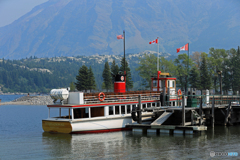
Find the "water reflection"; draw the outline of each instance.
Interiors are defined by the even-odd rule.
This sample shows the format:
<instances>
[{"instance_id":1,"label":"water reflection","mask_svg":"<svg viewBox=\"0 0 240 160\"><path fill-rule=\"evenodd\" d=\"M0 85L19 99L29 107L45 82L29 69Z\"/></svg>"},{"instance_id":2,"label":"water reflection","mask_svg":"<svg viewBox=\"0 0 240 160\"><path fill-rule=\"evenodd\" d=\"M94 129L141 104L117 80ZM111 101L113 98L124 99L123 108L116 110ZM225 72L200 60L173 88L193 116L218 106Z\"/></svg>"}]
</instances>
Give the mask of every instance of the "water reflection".
<instances>
[{"instance_id":1,"label":"water reflection","mask_svg":"<svg viewBox=\"0 0 240 160\"><path fill-rule=\"evenodd\" d=\"M104 133L98 134L55 134L43 133L42 142L50 157L82 159L116 159L157 159L180 159L178 158L189 159L193 158L210 159L209 155L211 151L222 151L236 152L240 153L239 148L239 137L238 139L240 128L238 127L214 127L216 128L211 128L206 132L199 135L174 135L162 134L158 135L154 134L141 134L129 131L123 132Z\"/></svg>"}]
</instances>

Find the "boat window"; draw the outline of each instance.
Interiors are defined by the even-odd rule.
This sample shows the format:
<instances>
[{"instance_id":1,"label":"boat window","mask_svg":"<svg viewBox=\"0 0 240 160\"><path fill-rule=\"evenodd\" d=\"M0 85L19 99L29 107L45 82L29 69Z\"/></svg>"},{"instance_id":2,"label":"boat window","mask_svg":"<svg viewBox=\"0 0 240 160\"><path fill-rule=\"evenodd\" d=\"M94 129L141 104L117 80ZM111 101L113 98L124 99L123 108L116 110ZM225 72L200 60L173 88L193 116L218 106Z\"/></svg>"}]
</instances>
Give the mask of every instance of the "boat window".
<instances>
[{"instance_id":1,"label":"boat window","mask_svg":"<svg viewBox=\"0 0 240 160\"><path fill-rule=\"evenodd\" d=\"M172 86L174 89L175 85L175 81L172 81Z\"/></svg>"},{"instance_id":2,"label":"boat window","mask_svg":"<svg viewBox=\"0 0 240 160\"><path fill-rule=\"evenodd\" d=\"M136 105L132 105L132 108L137 107Z\"/></svg>"},{"instance_id":3,"label":"boat window","mask_svg":"<svg viewBox=\"0 0 240 160\"><path fill-rule=\"evenodd\" d=\"M152 107L155 107L155 103L152 103Z\"/></svg>"},{"instance_id":4,"label":"boat window","mask_svg":"<svg viewBox=\"0 0 240 160\"><path fill-rule=\"evenodd\" d=\"M130 113L131 111L130 105L127 105L127 113Z\"/></svg>"},{"instance_id":5,"label":"boat window","mask_svg":"<svg viewBox=\"0 0 240 160\"><path fill-rule=\"evenodd\" d=\"M153 80L153 87L157 87L157 80Z\"/></svg>"},{"instance_id":6,"label":"boat window","mask_svg":"<svg viewBox=\"0 0 240 160\"><path fill-rule=\"evenodd\" d=\"M74 119L83 118L83 114L82 116L83 112L82 113L83 110L79 108L78 108L73 110L74 112Z\"/></svg>"},{"instance_id":7,"label":"boat window","mask_svg":"<svg viewBox=\"0 0 240 160\"><path fill-rule=\"evenodd\" d=\"M125 114L125 105L122 105L121 108L121 114Z\"/></svg>"},{"instance_id":8,"label":"boat window","mask_svg":"<svg viewBox=\"0 0 240 160\"><path fill-rule=\"evenodd\" d=\"M148 108L151 107L151 103L147 103L147 106Z\"/></svg>"},{"instance_id":9,"label":"boat window","mask_svg":"<svg viewBox=\"0 0 240 160\"><path fill-rule=\"evenodd\" d=\"M146 108L146 104L141 105L144 107L142 108Z\"/></svg>"},{"instance_id":10,"label":"boat window","mask_svg":"<svg viewBox=\"0 0 240 160\"><path fill-rule=\"evenodd\" d=\"M109 106L109 115L113 115L113 106Z\"/></svg>"},{"instance_id":11,"label":"boat window","mask_svg":"<svg viewBox=\"0 0 240 160\"><path fill-rule=\"evenodd\" d=\"M157 107L161 106L160 105L159 101L158 103L157 101Z\"/></svg>"},{"instance_id":12,"label":"boat window","mask_svg":"<svg viewBox=\"0 0 240 160\"><path fill-rule=\"evenodd\" d=\"M75 108L77 109L73 109L74 115L74 119L85 118L89 118L89 115L88 108Z\"/></svg>"},{"instance_id":13,"label":"boat window","mask_svg":"<svg viewBox=\"0 0 240 160\"><path fill-rule=\"evenodd\" d=\"M176 105L174 100L173 105L174 107Z\"/></svg>"},{"instance_id":14,"label":"boat window","mask_svg":"<svg viewBox=\"0 0 240 160\"><path fill-rule=\"evenodd\" d=\"M89 108L85 108L85 117L83 118L89 118Z\"/></svg>"},{"instance_id":15,"label":"boat window","mask_svg":"<svg viewBox=\"0 0 240 160\"><path fill-rule=\"evenodd\" d=\"M50 109L50 113L49 117L60 118L68 119L72 119L71 110L67 108L52 108Z\"/></svg>"},{"instance_id":16,"label":"boat window","mask_svg":"<svg viewBox=\"0 0 240 160\"><path fill-rule=\"evenodd\" d=\"M60 118L60 113L60 109L56 108L50 108L50 113L49 117L53 117ZM61 113L62 116L64 114L62 113ZM61 110L61 112L62 112L62 111Z\"/></svg>"},{"instance_id":17,"label":"boat window","mask_svg":"<svg viewBox=\"0 0 240 160\"><path fill-rule=\"evenodd\" d=\"M97 117L104 116L104 107L92 107L91 110L91 117Z\"/></svg>"},{"instance_id":18,"label":"boat window","mask_svg":"<svg viewBox=\"0 0 240 160\"><path fill-rule=\"evenodd\" d=\"M168 85L168 89L170 87L170 83L171 82L167 81Z\"/></svg>"},{"instance_id":19,"label":"boat window","mask_svg":"<svg viewBox=\"0 0 240 160\"><path fill-rule=\"evenodd\" d=\"M119 114L119 106L115 106L115 115L118 114Z\"/></svg>"}]
</instances>

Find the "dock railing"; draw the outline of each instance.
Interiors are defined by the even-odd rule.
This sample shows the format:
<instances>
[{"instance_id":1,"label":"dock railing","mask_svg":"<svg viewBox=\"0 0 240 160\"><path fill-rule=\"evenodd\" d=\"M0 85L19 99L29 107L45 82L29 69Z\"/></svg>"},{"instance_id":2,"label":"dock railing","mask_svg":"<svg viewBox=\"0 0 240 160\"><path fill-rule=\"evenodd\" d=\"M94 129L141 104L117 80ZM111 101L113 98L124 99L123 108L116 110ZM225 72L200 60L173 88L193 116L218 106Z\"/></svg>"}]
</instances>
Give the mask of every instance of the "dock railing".
<instances>
[{"instance_id":1,"label":"dock railing","mask_svg":"<svg viewBox=\"0 0 240 160\"><path fill-rule=\"evenodd\" d=\"M201 100L202 98L202 105L203 107L212 105L212 100L214 97L215 105L216 106L225 106L229 104L231 101L232 105L239 105L240 103L240 96L238 95L187 95L189 96L184 96L186 97L185 106L192 107L200 107ZM173 106L182 107L182 95L177 95L177 94L175 95L166 95L166 97L165 104L162 106ZM173 102L177 103L177 105L174 105ZM188 106L191 105L193 106Z\"/></svg>"}]
</instances>

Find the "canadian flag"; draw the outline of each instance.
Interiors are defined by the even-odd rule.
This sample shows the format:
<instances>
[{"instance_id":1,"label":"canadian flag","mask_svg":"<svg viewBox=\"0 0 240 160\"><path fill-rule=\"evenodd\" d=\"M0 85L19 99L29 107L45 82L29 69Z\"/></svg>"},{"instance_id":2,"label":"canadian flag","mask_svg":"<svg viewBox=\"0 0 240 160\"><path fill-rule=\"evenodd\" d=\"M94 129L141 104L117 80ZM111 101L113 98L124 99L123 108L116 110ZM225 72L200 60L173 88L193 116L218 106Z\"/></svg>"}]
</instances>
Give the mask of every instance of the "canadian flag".
<instances>
[{"instance_id":1,"label":"canadian flag","mask_svg":"<svg viewBox=\"0 0 240 160\"><path fill-rule=\"evenodd\" d=\"M155 40L150 42L149 43L149 44L156 43L158 43L158 39Z\"/></svg>"},{"instance_id":2,"label":"canadian flag","mask_svg":"<svg viewBox=\"0 0 240 160\"><path fill-rule=\"evenodd\" d=\"M177 53L181 51L188 51L188 43L182 47L178 48L177 49Z\"/></svg>"}]
</instances>

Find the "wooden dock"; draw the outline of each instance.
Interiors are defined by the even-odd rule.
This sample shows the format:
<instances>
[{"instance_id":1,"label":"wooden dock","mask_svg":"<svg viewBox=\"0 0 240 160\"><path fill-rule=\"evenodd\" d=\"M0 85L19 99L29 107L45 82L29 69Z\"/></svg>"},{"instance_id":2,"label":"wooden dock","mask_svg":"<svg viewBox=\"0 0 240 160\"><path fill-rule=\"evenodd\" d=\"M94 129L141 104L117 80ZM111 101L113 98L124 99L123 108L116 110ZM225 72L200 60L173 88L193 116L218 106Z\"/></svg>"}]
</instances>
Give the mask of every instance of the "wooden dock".
<instances>
[{"instance_id":1,"label":"wooden dock","mask_svg":"<svg viewBox=\"0 0 240 160\"><path fill-rule=\"evenodd\" d=\"M182 107L164 106L154 107L142 109L137 111L139 120L136 123L125 126L129 128L133 128L133 132L150 133L155 133L157 134L161 133L174 134L193 134L208 130L207 129L207 126L214 127L214 125L232 125L240 123L240 106L236 102L236 97L230 97L232 98L226 97L222 98L218 97L215 103L215 97L211 96L211 101L207 104L203 106L202 100L199 107L186 107L184 99L185 99L185 96L182 96ZM146 120L141 120L141 111L147 111L155 113L156 117L152 117L152 121ZM141 106L141 101L139 101L139 106ZM223 101L219 101L220 98ZM138 98L141 100L141 97Z\"/></svg>"}]
</instances>

